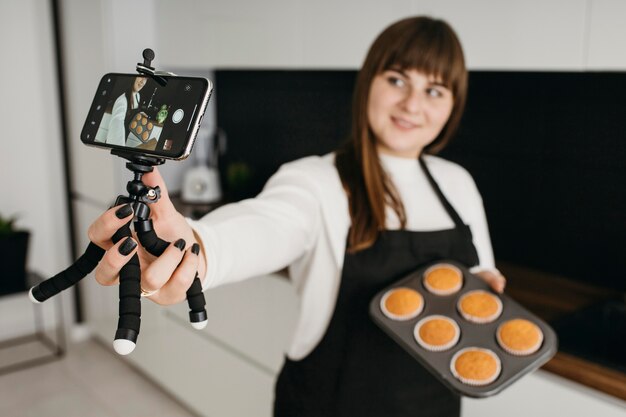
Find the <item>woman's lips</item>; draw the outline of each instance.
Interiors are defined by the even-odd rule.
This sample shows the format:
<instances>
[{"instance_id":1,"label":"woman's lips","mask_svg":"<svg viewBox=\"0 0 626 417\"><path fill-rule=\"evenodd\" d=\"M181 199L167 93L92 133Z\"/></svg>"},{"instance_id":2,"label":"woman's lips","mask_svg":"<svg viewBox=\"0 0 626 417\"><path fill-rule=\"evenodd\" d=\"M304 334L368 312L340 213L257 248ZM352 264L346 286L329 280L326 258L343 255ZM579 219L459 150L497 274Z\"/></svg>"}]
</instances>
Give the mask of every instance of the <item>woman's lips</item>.
<instances>
[{"instance_id":1,"label":"woman's lips","mask_svg":"<svg viewBox=\"0 0 626 417\"><path fill-rule=\"evenodd\" d=\"M394 124L394 125L403 130L410 130L419 127L419 125L410 122L404 119L395 117L392 116L391 118Z\"/></svg>"}]
</instances>

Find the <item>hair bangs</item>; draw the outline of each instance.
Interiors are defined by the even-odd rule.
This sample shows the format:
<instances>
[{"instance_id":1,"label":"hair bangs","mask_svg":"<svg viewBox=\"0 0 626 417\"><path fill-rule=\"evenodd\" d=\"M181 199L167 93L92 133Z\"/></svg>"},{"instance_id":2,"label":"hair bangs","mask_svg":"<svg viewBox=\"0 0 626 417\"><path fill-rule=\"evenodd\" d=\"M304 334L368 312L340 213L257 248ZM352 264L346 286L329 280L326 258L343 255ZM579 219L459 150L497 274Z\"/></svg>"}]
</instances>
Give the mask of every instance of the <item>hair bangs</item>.
<instances>
[{"instance_id":1,"label":"hair bangs","mask_svg":"<svg viewBox=\"0 0 626 417\"><path fill-rule=\"evenodd\" d=\"M461 47L457 40L446 30L445 23L438 21L433 21L425 25L418 25L410 30L403 31L402 36L397 37L394 43L388 43L388 49L383 57L378 73L390 69L397 69L406 70L413 69L436 78L456 94L466 72L464 63L464 59Z\"/></svg>"}]
</instances>

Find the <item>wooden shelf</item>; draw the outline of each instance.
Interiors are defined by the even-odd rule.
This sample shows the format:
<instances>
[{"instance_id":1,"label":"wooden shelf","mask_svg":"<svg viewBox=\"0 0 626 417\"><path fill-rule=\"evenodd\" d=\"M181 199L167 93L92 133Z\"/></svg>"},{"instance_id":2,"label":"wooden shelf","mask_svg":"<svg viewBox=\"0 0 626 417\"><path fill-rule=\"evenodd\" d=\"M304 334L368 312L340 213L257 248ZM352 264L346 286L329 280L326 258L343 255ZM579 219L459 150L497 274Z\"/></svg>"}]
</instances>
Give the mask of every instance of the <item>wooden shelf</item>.
<instances>
[{"instance_id":1,"label":"wooden shelf","mask_svg":"<svg viewBox=\"0 0 626 417\"><path fill-rule=\"evenodd\" d=\"M566 353L559 352L554 358L542 367L542 369L598 390L621 399L626 400L626 374L618 371L612 370Z\"/></svg>"}]
</instances>

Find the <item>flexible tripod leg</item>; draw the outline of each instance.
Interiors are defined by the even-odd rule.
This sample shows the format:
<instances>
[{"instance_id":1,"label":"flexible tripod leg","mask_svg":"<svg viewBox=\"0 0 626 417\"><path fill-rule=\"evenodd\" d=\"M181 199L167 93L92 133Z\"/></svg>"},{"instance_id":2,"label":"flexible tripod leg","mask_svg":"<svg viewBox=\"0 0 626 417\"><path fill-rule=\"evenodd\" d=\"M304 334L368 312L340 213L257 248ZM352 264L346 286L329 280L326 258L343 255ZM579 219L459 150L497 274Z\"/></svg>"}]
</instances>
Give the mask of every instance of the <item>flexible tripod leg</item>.
<instances>
[{"instance_id":1,"label":"flexible tripod leg","mask_svg":"<svg viewBox=\"0 0 626 417\"><path fill-rule=\"evenodd\" d=\"M208 316L205 308L206 302L199 277L197 271L191 286L186 292L188 305L190 309L189 316L192 326L197 329L201 329L205 328L208 322ZM147 220L140 220L135 222L135 230L139 240L144 248L153 255L160 256L165 250L169 246L169 242L160 239L156 234L152 225L152 221L149 219ZM194 252L197 256L198 253L195 249Z\"/></svg>"},{"instance_id":2,"label":"flexible tripod leg","mask_svg":"<svg viewBox=\"0 0 626 417\"><path fill-rule=\"evenodd\" d=\"M134 254L131 258L121 269L119 275L119 318L114 340L113 345L116 352L122 355L126 355L132 352L135 348L140 329L141 313L140 288L141 272L138 254ZM117 231L113 236L112 241L116 243L123 239L131 236L130 221Z\"/></svg>"},{"instance_id":3,"label":"flexible tripod leg","mask_svg":"<svg viewBox=\"0 0 626 417\"><path fill-rule=\"evenodd\" d=\"M92 271L104 256L105 250L101 248L91 241L84 254L80 256L76 262L63 271L31 288L29 294L29 298L35 303L40 303L68 288L78 282Z\"/></svg>"}]
</instances>

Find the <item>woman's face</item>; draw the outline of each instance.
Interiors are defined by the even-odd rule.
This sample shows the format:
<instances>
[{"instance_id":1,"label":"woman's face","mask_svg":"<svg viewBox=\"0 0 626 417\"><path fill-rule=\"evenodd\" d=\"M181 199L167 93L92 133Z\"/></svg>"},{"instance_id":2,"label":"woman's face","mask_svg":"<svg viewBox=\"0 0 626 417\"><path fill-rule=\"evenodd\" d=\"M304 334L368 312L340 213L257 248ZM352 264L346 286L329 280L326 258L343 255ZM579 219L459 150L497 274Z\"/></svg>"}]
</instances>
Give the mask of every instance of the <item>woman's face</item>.
<instances>
[{"instance_id":1,"label":"woman's face","mask_svg":"<svg viewBox=\"0 0 626 417\"><path fill-rule=\"evenodd\" d=\"M138 92L143 88L146 83L146 78L144 77L136 77L134 82L133 85L133 90L134 92Z\"/></svg>"},{"instance_id":2,"label":"woman's face","mask_svg":"<svg viewBox=\"0 0 626 417\"><path fill-rule=\"evenodd\" d=\"M376 138L378 152L408 158L415 158L421 153L422 149L434 140L447 122L453 107L454 99L451 91L442 84L441 80L423 73L416 70L398 70L386 70L374 78L370 89L367 112L369 124Z\"/></svg>"}]
</instances>

